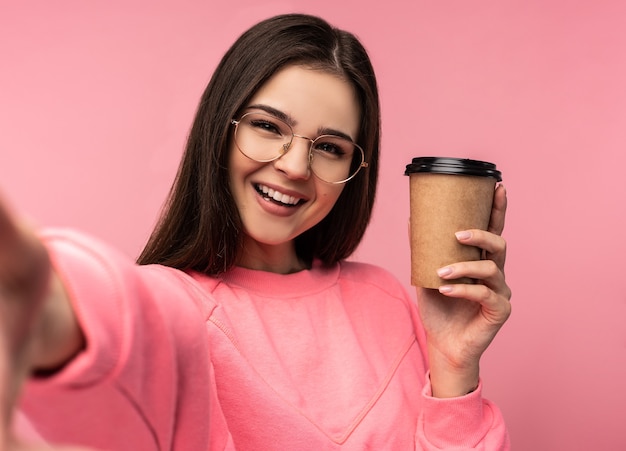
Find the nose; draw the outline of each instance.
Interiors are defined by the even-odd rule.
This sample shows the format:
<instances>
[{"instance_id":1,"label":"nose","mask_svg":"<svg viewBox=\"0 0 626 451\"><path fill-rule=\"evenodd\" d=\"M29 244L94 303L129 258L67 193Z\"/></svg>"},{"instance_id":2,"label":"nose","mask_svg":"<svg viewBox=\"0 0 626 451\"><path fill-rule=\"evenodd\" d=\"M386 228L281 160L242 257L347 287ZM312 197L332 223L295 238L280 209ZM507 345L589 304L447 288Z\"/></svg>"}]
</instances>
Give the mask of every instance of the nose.
<instances>
[{"instance_id":1,"label":"nose","mask_svg":"<svg viewBox=\"0 0 626 451\"><path fill-rule=\"evenodd\" d=\"M274 167L285 174L289 179L307 179L311 176L310 169L310 149L311 139L294 135L290 146L286 148L282 156L274 161Z\"/></svg>"}]
</instances>

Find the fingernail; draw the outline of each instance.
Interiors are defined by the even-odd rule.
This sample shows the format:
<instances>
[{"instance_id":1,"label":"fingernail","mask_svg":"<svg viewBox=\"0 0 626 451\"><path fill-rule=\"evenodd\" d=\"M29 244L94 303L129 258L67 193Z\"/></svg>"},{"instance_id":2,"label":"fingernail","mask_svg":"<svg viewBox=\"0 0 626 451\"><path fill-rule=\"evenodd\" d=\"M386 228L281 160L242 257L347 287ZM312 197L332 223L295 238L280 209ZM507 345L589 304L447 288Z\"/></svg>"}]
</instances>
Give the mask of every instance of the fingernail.
<instances>
[{"instance_id":1,"label":"fingernail","mask_svg":"<svg viewBox=\"0 0 626 451\"><path fill-rule=\"evenodd\" d=\"M458 231L460 232L456 232L455 235L458 240L466 240L470 238L471 238L472 235L471 232L467 231Z\"/></svg>"},{"instance_id":2,"label":"fingernail","mask_svg":"<svg viewBox=\"0 0 626 451\"><path fill-rule=\"evenodd\" d=\"M444 277L452 273L452 268L450 267L444 267L437 270L437 273L439 277Z\"/></svg>"},{"instance_id":3,"label":"fingernail","mask_svg":"<svg viewBox=\"0 0 626 451\"><path fill-rule=\"evenodd\" d=\"M444 285L439 287L439 292L443 294L452 292L453 288L452 286L448 285Z\"/></svg>"}]
</instances>

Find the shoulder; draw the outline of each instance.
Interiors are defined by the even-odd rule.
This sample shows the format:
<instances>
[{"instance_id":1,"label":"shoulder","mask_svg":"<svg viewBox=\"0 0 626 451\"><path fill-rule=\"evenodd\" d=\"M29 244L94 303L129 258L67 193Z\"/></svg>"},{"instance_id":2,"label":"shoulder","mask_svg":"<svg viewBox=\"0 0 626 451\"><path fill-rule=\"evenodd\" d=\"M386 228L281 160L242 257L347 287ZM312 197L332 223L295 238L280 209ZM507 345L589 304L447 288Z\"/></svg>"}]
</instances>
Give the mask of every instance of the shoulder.
<instances>
[{"instance_id":1,"label":"shoulder","mask_svg":"<svg viewBox=\"0 0 626 451\"><path fill-rule=\"evenodd\" d=\"M39 235L49 252L53 265L64 281L75 298L108 297L111 301L103 305L135 303L158 303L172 310L179 310L184 303L183 299L189 298L195 306L202 305L205 311L209 297L191 277L178 269L157 265L137 265L131 257L105 242L84 232L62 228L50 228L39 231Z\"/></svg>"},{"instance_id":2,"label":"shoulder","mask_svg":"<svg viewBox=\"0 0 626 451\"><path fill-rule=\"evenodd\" d=\"M397 278L387 270L376 265L351 261L340 262L340 275L338 281L342 302L346 310L351 313L351 317L359 322L365 322L370 333L376 333L378 337L399 337L403 340L409 335L414 336L419 333L420 324L418 319L417 304Z\"/></svg>"},{"instance_id":3,"label":"shoulder","mask_svg":"<svg viewBox=\"0 0 626 451\"><path fill-rule=\"evenodd\" d=\"M352 261L341 261L340 266L339 281L349 282L359 287L364 290L380 290L394 297L403 298L409 297L404 287L396 277L387 270L374 264Z\"/></svg>"}]
</instances>

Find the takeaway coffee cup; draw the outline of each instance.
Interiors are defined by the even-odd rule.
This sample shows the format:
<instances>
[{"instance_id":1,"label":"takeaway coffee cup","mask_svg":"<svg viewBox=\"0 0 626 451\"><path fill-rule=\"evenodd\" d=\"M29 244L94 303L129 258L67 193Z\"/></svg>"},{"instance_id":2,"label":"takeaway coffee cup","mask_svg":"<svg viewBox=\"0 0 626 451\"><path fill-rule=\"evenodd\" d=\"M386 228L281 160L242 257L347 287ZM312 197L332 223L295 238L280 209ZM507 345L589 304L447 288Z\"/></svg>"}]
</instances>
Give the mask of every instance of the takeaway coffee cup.
<instances>
[{"instance_id":1,"label":"takeaway coffee cup","mask_svg":"<svg viewBox=\"0 0 626 451\"><path fill-rule=\"evenodd\" d=\"M487 229L489 223L496 181L501 181L501 174L492 163L476 160L441 157L418 157L406 166L405 175L410 177L410 231L411 253L411 285L433 289L447 283L472 283L471 279L444 280L438 277L436 270L442 267L457 262L481 259L481 250L476 247L460 244L455 237L455 232L470 229Z\"/></svg>"}]
</instances>

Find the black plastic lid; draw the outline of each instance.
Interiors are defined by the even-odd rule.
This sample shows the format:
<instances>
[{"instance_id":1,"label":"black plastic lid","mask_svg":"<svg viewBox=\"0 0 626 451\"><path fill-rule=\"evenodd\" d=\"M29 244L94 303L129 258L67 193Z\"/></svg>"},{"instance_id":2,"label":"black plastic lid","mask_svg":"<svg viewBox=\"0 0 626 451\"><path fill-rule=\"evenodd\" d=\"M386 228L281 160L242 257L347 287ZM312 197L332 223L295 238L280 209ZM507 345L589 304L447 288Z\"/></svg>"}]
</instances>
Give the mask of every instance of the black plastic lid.
<instances>
[{"instance_id":1,"label":"black plastic lid","mask_svg":"<svg viewBox=\"0 0 626 451\"><path fill-rule=\"evenodd\" d=\"M412 159L412 162L406 166L405 175L409 175L417 173L429 173L478 176L495 178L498 182L502 180L501 171L497 170L495 164L477 160L443 157L417 157Z\"/></svg>"}]
</instances>

